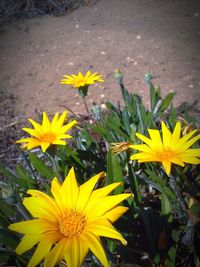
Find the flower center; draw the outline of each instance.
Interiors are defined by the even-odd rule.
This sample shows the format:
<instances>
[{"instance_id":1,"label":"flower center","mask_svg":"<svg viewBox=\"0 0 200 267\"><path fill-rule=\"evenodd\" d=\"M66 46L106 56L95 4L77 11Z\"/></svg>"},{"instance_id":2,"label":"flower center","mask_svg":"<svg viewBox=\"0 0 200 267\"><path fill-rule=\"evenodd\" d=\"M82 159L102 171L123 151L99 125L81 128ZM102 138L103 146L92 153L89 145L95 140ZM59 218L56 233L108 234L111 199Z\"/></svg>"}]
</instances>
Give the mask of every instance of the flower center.
<instances>
[{"instance_id":1,"label":"flower center","mask_svg":"<svg viewBox=\"0 0 200 267\"><path fill-rule=\"evenodd\" d=\"M85 226L86 222L85 216L81 214L76 211L72 211L57 220L59 221L59 229L62 235L63 234L65 237L70 238L76 236L78 236L83 230Z\"/></svg>"},{"instance_id":2,"label":"flower center","mask_svg":"<svg viewBox=\"0 0 200 267\"><path fill-rule=\"evenodd\" d=\"M162 161L167 160L169 160L173 158L176 154L173 150L169 149L165 149L161 152L158 152L158 156Z\"/></svg>"},{"instance_id":3,"label":"flower center","mask_svg":"<svg viewBox=\"0 0 200 267\"><path fill-rule=\"evenodd\" d=\"M76 84L77 87L80 87L85 85L86 83L85 79L83 78L84 79L79 79Z\"/></svg>"},{"instance_id":4,"label":"flower center","mask_svg":"<svg viewBox=\"0 0 200 267\"><path fill-rule=\"evenodd\" d=\"M56 136L54 133L50 132L47 132L41 135L40 136L39 138L41 142L45 142L52 143L54 140L55 142Z\"/></svg>"}]
</instances>

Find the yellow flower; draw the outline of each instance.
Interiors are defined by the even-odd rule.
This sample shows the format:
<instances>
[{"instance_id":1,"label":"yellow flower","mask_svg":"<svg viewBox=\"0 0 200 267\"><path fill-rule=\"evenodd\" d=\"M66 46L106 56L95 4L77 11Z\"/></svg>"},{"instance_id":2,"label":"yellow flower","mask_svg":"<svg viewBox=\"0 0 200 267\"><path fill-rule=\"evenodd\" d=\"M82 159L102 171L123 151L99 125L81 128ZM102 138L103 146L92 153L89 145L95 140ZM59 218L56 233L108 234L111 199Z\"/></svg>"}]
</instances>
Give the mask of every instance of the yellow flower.
<instances>
[{"instance_id":1,"label":"yellow flower","mask_svg":"<svg viewBox=\"0 0 200 267\"><path fill-rule=\"evenodd\" d=\"M194 143L200 139L200 134L199 134L191 139L191 138L198 130L194 130L182 137L181 136L181 123L178 121L172 134L163 121L162 123L162 140L158 130L152 129L148 129L149 134L151 139L148 138L142 134L136 133L136 136L140 139L147 144L131 145L130 147L137 150L142 152L131 156L130 160L138 160L138 162L161 162L167 174L170 175L171 169L171 164L173 163L179 165L183 167L184 163L196 164L200 164L200 149L189 149Z\"/></svg>"},{"instance_id":2,"label":"yellow flower","mask_svg":"<svg viewBox=\"0 0 200 267\"><path fill-rule=\"evenodd\" d=\"M54 117L51 123L47 116L46 112L43 112L43 118L42 123L41 125L29 118L29 122L33 125L34 129L28 128L23 128L21 129L29 133L32 137L26 138L16 141L16 143L26 143L23 148L32 149L36 147L41 146L43 152L45 152L48 147L52 144L53 145L65 145L66 143L63 139L68 138L72 138L73 137L65 133L76 124L77 124L77 120L74 120L69 123L65 125L62 124L64 123L67 113L66 111L62 113L62 114L59 119L59 113L57 112L54 116Z\"/></svg>"},{"instance_id":3,"label":"yellow flower","mask_svg":"<svg viewBox=\"0 0 200 267\"><path fill-rule=\"evenodd\" d=\"M65 260L68 267L76 267L81 266L89 250L89 248L105 267L109 265L100 238L101 236L120 240L122 244L126 245L127 243L123 237L112 225L128 208L121 206L116 206L122 201L131 196L131 194L123 194L108 196L109 193L122 183L114 183L99 189L94 188L99 179L103 178L105 175L103 172L96 175L80 186L78 186L73 167L69 172L64 182L60 184L56 177L54 178L51 185L51 191L53 198L37 190L28 190L28 194L32 197L26 197L23 202L24 205L35 219L16 223L10 225L8 229L24 234L20 243L15 250L19 255L30 249L39 243L27 267L32 267L38 265L44 258L44 267L53 267L60 261Z\"/></svg>"},{"instance_id":4,"label":"yellow flower","mask_svg":"<svg viewBox=\"0 0 200 267\"><path fill-rule=\"evenodd\" d=\"M101 77L103 76L101 75L100 75L96 72L92 74L90 73L92 72L88 71L85 76L80 72L79 71L78 75L72 74L71 76L69 75L64 75L65 79L63 79L59 82L62 84L66 84L73 85L74 88L78 88L87 86L96 82L104 82L104 81Z\"/></svg>"}]
</instances>

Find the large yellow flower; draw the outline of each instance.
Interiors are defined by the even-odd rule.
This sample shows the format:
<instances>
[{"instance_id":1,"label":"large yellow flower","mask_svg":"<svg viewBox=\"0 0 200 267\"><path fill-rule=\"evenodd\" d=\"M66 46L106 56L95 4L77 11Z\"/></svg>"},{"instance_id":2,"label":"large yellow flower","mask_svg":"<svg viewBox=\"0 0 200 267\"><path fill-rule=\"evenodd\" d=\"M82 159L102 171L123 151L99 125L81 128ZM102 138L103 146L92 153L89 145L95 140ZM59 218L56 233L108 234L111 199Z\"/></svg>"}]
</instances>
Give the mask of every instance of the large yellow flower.
<instances>
[{"instance_id":1,"label":"large yellow flower","mask_svg":"<svg viewBox=\"0 0 200 267\"><path fill-rule=\"evenodd\" d=\"M101 77L104 75L100 75L96 72L92 74L90 73L92 72L88 71L85 76L80 72L79 71L78 75L72 74L71 76L69 75L64 75L65 78L60 81L61 84L66 84L73 85L74 88L78 88L87 86L96 82L104 82L104 81Z\"/></svg>"},{"instance_id":2,"label":"large yellow flower","mask_svg":"<svg viewBox=\"0 0 200 267\"><path fill-rule=\"evenodd\" d=\"M77 124L77 120L74 120L69 123L65 125L62 124L64 123L67 113L66 111L62 113L62 114L59 119L59 113L57 112L54 116L54 117L51 123L47 116L46 112L43 112L43 118L42 123L41 125L29 118L29 122L33 125L34 129L28 128L23 128L23 130L29 133L32 137L22 139L17 141L16 143L25 143L24 148L31 149L35 148L36 147L41 146L43 152L45 152L48 147L52 144L53 145L64 145L67 143L61 139L71 138L73 137L65 133L76 124Z\"/></svg>"},{"instance_id":3,"label":"large yellow flower","mask_svg":"<svg viewBox=\"0 0 200 267\"><path fill-rule=\"evenodd\" d=\"M114 183L99 189L94 188L99 179L105 176L103 172L96 175L82 185L78 186L73 167L61 186L58 180L54 178L51 185L51 190L53 197L51 197L46 194L36 190L28 190L28 194L32 197L26 197L23 202L24 206L26 207L35 219L16 223L10 225L8 229L25 234L16 250L16 254L21 254L30 249L38 243L39 243L27 267L35 266L44 259L44 267L52 267L62 260L66 261L68 267L76 267L81 266L89 250L89 248L105 267L109 265L99 236L117 239L126 245L126 241L123 237L112 225L128 208L121 206L116 206L122 201L131 196L131 194L123 194L108 196L109 193L122 183Z\"/></svg>"},{"instance_id":4,"label":"large yellow flower","mask_svg":"<svg viewBox=\"0 0 200 267\"><path fill-rule=\"evenodd\" d=\"M200 134L199 134L191 139L191 138L198 130L194 130L182 137L181 136L181 123L178 121L172 134L163 121L162 124L162 140L158 130L152 129L148 129L149 135L150 135L150 139L140 133L136 133L136 136L140 139L147 144L130 145L131 148L141 151L141 153L138 153L131 156L131 160L138 160L138 162L161 162L167 174L170 175L171 169L171 164L173 163L184 167L184 162L192 164L200 164L200 149L189 149L194 143L200 139Z\"/></svg>"}]
</instances>

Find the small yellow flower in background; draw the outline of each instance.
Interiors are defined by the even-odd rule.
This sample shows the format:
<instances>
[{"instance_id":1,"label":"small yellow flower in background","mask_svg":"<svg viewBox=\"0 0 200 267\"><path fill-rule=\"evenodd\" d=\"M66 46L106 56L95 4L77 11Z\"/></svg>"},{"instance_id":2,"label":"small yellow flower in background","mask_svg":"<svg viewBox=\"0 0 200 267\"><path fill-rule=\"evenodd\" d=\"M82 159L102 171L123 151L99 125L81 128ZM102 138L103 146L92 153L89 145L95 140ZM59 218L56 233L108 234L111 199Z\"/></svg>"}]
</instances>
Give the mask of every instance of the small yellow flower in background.
<instances>
[{"instance_id":1,"label":"small yellow flower in background","mask_svg":"<svg viewBox=\"0 0 200 267\"><path fill-rule=\"evenodd\" d=\"M187 134L181 137L181 123L179 122L176 123L173 133L172 134L163 121L162 124L162 140L161 138L159 130L152 129L148 129L149 134L151 138L148 138L140 133L136 133L136 136L146 144L133 145L129 147L140 151L142 152L135 154L130 157L131 160L138 160L138 162L161 162L167 174L170 175L171 169L171 164L173 163L179 165L183 167L185 163L196 164L200 164L200 149L189 149L194 143L200 139L200 134L196 135L195 137L191 138L198 130L194 130Z\"/></svg>"},{"instance_id":2,"label":"small yellow flower in background","mask_svg":"<svg viewBox=\"0 0 200 267\"><path fill-rule=\"evenodd\" d=\"M53 198L37 190L28 190L29 197L24 198L23 204L35 219L16 223L10 225L8 229L24 234L22 239L16 249L16 253L20 255L33 247L39 243L27 267L32 267L38 265L44 258L44 267L53 267L60 261L65 260L68 267L80 267L90 249L105 267L109 265L100 238L101 236L120 240L122 244L126 245L127 243L123 237L112 225L122 214L126 212L128 208L121 206L116 206L121 202L131 196L131 194L123 194L108 196L114 189L118 187L121 183L114 183L99 189L93 189L100 178L106 177L104 172L96 175L82 185L78 186L73 167L69 172L64 182L61 185L55 177L51 184L51 191Z\"/></svg>"},{"instance_id":3,"label":"small yellow flower in background","mask_svg":"<svg viewBox=\"0 0 200 267\"><path fill-rule=\"evenodd\" d=\"M74 88L78 88L88 86L97 82L104 82L104 81L101 77L104 75L100 75L96 72L92 74L90 71L88 71L85 76L80 72L79 71L78 75L72 74L71 76L69 75L64 75L65 78L60 81L61 84L64 84L73 85Z\"/></svg>"},{"instance_id":4,"label":"small yellow flower in background","mask_svg":"<svg viewBox=\"0 0 200 267\"><path fill-rule=\"evenodd\" d=\"M128 142L118 142L114 143L109 144L111 145L111 149L113 153L118 154L122 152L124 152L130 149L130 143Z\"/></svg>"},{"instance_id":5,"label":"small yellow flower in background","mask_svg":"<svg viewBox=\"0 0 200 267\"><path fill-rule=\"evenodd\" d=\"M33 125L34 129L28 128L23 128L21 129L28 133L33 137L26 138L16 141L16 143L26 143L23 147L29 150L30 149L41 146L43 152L45 152L47 148L51 145L65 145L66 143L63 139L71 138L73 137L65 133L78 123L74 120L65 125L63 125L67 115L66 111L62 113L62 114L59 119L59 113L57 112L54 116L52 122L50 122L46 113L47 112L43 112L43 118L42 123L41 125L29 118L29 122Z\"/></svg>"}]
</instances>

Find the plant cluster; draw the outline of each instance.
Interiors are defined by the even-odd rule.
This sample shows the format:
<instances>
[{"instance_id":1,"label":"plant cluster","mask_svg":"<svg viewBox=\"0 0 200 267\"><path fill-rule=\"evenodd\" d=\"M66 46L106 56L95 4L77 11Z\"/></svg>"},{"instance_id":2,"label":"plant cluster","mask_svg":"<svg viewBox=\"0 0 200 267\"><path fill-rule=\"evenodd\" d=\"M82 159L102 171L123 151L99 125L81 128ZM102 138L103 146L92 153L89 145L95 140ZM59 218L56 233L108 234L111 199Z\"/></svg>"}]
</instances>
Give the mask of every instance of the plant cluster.
<instances>
[{"instance_id":1,"label":"plant cluster","mask_svg":"<svg viewBox=\"0 0 200 267\"><path fill-rule=\"evenodd\" d=\"M87 105L87 95L89 86L97 82L103 82L101 74L88 72L84 75L65 75L60 83L70 85L78 90L84 102L90 121L79 122L79 118L67 118L67 112L56 113L51 122L45 111L42 117L42 124L30 119L33 128L22 128L29 136L15 142L22 144L20 148L22 157L20 164L16 166L16 171L12 171L9 167L0 165L0 172L4 178L1 183L0 214L0 266L67 266L71 267L88 266L120 266L128 263L137 266L164 266L168 267L179 266L198 266L200 259L200 178L199 166L200 158L199 135L195 125L195 118L185 111L180 115L172 102L175 93L170 93L163 98L160 87L155 88L150 74L145 75L150 97L150 107L148 108L143 104L141 96L131 93L125 88L121 72L117 69L115 76L120 88L124 104L105 102L106 110L95 104L90 111Z\"/></svg>"}]
</instances>

